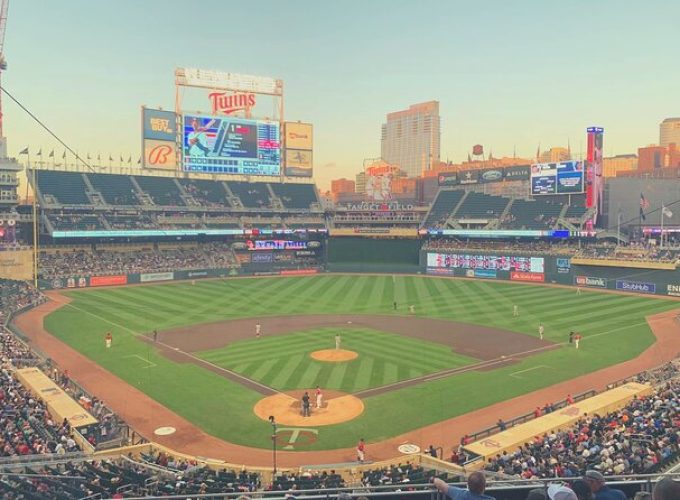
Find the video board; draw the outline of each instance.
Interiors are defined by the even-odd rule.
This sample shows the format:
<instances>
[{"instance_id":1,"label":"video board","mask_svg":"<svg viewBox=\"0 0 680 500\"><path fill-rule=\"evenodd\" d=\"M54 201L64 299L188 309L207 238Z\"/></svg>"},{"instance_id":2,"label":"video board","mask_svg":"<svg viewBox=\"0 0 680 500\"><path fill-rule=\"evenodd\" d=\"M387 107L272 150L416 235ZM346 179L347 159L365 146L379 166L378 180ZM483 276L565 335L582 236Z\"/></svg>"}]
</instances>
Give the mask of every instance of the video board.
<instances>
[{"instance_id":1,"label":"video board","mask_svg":"<svg viewBox=\"0 0 680 500\"><path fill-rule=\"evenodd\" d=\"M280 176L281 168L281 152L279 123L231 117L220 117L189 115L184 115L183 120L183 147L184 171L221 174L262 175Z\"/></svg>"},{"instance_id":2,"label":"video board","mask_svg":"<svg viewBox=\"0 0 680 500\"><path fill-rule=\"evenodd\" d=\"M543 257L509 256L458 254L440 253L428 252L427 257L427 268L434 268L485 269L507 271L517 271L537 273L544 273L545 261Z\"/></svg>"},{"instance_id":3,"label":"video board","mask_svg":"<svg viewBox=\"0 0 680 500\"><path fill-rule=\"evenodd\" d=\"M564 162L537 164L531 166L531 195L538 195L570 194L583 193L584 189L584 173L583 162L579 161L564 161Z\"/></svg>"}]
</instances>

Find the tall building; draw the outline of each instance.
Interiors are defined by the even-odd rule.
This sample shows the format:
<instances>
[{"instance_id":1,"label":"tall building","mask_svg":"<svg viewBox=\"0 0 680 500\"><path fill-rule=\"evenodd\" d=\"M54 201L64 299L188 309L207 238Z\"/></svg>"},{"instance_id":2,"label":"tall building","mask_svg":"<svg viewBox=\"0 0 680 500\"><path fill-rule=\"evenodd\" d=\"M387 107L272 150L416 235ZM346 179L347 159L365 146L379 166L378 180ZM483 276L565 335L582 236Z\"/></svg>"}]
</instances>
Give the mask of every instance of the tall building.
<instances>
[{"instance_id":1,"label":"tall building","mask_svg":"<svg viewBox=\"0 0 680 500\"><path fill-rule=\"evenodd\" d=\"M676 147L680 148L680 118L676 117L677 118L666 118L660 125L660 134L659 145L667 148L671 143L675 143Z\"/></svg>"},{"instance_id":2,"label":"tall building","mask_svg":"<svg viewBox=\"0 0 680 500\"><path fill-rule=\"evenodd\" d=\"M362 171L355 176L355 192L359 194L365 194L366 190L366 173Z\"/></svg>"},{"instance_id":3,"label":"tall building","mask_svg":"<svg viewBox=\"0 0 680 500\"><path fill-rule=\"evenodd\" d=\"M408 109L387 114L387 122L382 125L381 144L381 158L390 164L400 167L408 177L419 177L425 172L431 170L434 165L438 165L440 160L440 128L439 101L430 101L423 103L411 105Z\"/></svg>"},{"instance_id":4,"label":"tall building","mask_svg":"<svg viewBox=\"0 0 680 500\"><path fill-rule=\"evenodd\" d=\"M616 177L619 172L632 171L636 171L638 167L638 157L634 154L623 154L610 157L603 158L603 175L605 178Z\"/></svg>"},{"instance_id":5,"label":"tall building","mask_svg":"<svg viewBox=\"0 0 680 500\"><path fill-rule=\"evenodd\" d=\"M331 182L331 193L334 201L337 201L339 195L346 193L355 193L355 181L344 178L333 180Z\"/></svg>"},{"instance_id":6,"label":"tall building","mask_svg":"<svg viewBox=\"0 0 680 500\"><path fill-rule=\"evenodd\" d=\"M566 161L571 159L571 154L569 148L557 147L553 147L546 151L542 152L537 160L541 163L550 163L557 162Z\"/></svg>"},{"instance_id":7,"label":"tall building","mask_svg":"<svg viewBox=\"0 0 680 500\"><path fill-rule=\"evenodd\" d=\"M648 172L665 167L665 158L667 150L664 146L650 145L650 146L638 148L638 171L643 172Z\"/></svg>"}]
</instances>

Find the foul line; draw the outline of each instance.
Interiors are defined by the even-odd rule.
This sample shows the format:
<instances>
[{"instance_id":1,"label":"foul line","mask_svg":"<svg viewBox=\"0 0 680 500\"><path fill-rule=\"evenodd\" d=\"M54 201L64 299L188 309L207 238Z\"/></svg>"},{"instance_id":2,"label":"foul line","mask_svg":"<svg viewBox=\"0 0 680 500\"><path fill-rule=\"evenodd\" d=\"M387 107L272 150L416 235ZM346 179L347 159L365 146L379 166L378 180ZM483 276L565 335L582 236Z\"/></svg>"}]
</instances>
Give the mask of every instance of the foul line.
<instances>
[{"instance_id":1,"label":"foul line","mask_svg":"<svg viewBox=\"0 0 680 500\"><path fill-rule=\"evenodd\" d=\"M202 364L208 365L217 370L231 375L248 383L276 393L281 394L282 392L248 378L242 375L222 367L200 358L190 353L184 351L174 346L158 341L154 343L163 346L170 350L177 352L194 360ZM131 333L137 337L141 337L148 340L148 338L140 333L135 331L130 328L105 318L99 315L73 305L71 303L55 300L56 302L60 302L65 306L73 308L110 324L118 327Z\"/></svg>"},{"instance_id":2,"label":"foul line","mask_svg":"<svg viewBox=\"0 0 680 500\"><path fill-rule=\"evenodd\" d=\"M524 373L538 369L545 368L550 368L546 365L538 365L536 366L522 370L511 373L509 376L516 377L519 373Z\"/></svg>"},{"instance_id":3,"label":"foul line","mask_svg":"<svg viewBox=\"0 0 680 500\"><path fill-rule=\"evenodd\" d=\"M124 356L124 358L130 358L135 357L148 364L148 366L141 367L142 369L146 369L150 368L155 367L158 365L144 358L137 354L133 354L131 355Z\"/></svg>"}]
</instances>

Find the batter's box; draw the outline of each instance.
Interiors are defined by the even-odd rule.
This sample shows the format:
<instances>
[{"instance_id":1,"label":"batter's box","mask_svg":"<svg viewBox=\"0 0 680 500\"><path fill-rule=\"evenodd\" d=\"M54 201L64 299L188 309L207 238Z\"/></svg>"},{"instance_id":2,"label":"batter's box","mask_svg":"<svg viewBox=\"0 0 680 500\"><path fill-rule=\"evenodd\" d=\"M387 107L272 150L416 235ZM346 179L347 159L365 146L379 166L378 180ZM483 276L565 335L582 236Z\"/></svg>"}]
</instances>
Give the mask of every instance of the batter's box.
<instances>
[{"instance_id":1,"label":"batter's box","mask_svg":"<svg viewBox=\"0 0 680 500\"><path fill-rule=\"evenodd\" d=\"M131 355L124 356L124 358L135 358L140 361L142 362L142 366L139 367L142 369L154 368L158 365L146 359L141 356L136 354L133 354Z\"/></svg>"}]
</instances>

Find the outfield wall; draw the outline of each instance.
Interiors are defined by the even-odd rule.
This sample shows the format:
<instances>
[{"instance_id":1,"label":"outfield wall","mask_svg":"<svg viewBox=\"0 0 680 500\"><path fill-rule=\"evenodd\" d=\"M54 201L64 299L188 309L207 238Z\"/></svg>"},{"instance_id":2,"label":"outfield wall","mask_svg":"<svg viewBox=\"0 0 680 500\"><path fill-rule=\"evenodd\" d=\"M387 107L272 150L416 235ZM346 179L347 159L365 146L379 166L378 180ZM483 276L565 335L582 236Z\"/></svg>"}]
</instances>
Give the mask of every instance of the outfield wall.
<instances>
[{"instance_id":1,"label":"outfield wall","mask_svg":"<svg viewBox=\"0 0 680 500\"><path fill-rule=\"evenodd\" d=\"M564 255L541 254L529 255L508 250L491 252L487 251L453 250L421 250L419 272L428 275L450 276L492 280L503 280L570 285L584 288L605 289L653 295L680 297L680 269L662 270L581 265L572 264L570 256ZM508 267L508 262L521 267Z\"/></svg>"}]
</instances>

